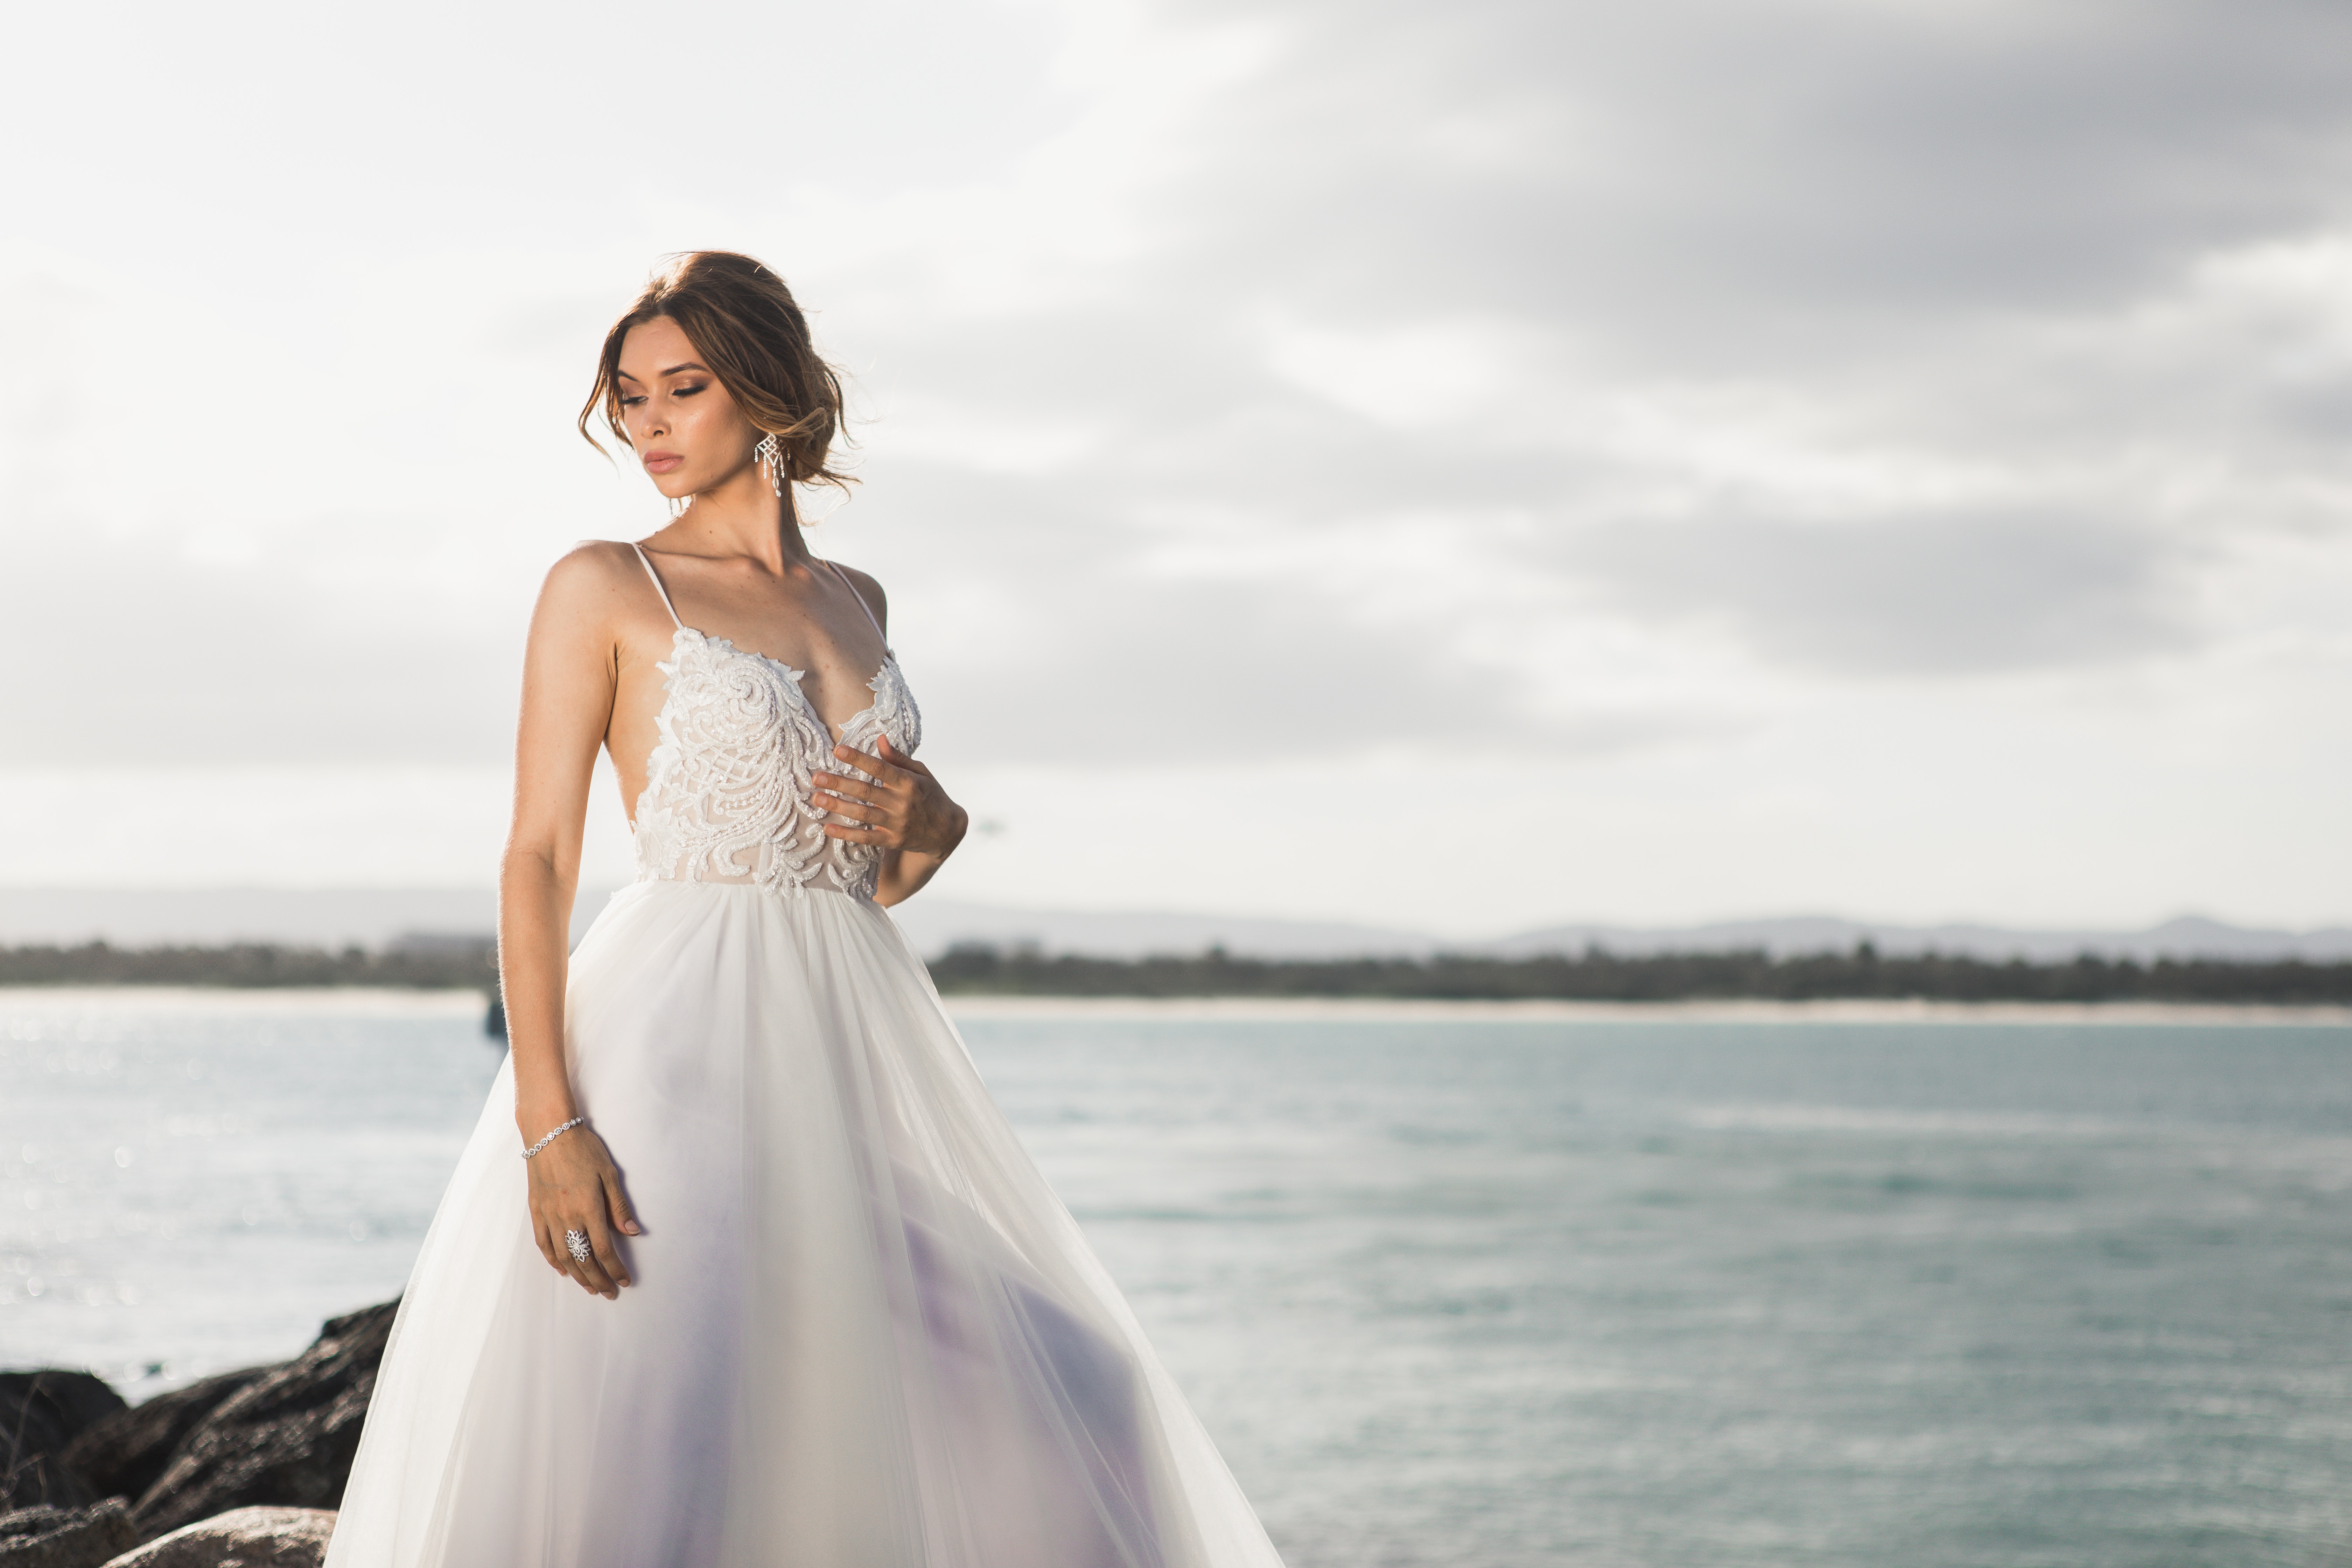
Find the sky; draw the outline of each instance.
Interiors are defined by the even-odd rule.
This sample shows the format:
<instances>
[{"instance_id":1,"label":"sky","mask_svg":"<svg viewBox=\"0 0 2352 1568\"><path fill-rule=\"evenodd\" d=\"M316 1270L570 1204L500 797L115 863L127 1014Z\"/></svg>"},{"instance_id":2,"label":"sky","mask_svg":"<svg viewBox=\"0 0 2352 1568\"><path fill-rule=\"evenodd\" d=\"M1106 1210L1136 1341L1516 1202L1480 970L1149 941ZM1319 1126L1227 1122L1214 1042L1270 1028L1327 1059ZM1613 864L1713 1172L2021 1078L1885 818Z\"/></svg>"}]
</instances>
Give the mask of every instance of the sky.
<instances>
[{"instance_id":1,"label":"sky","mask_svg":"<svg viewBox=\"0 0 2352 1568\"><path fill-rule=\"evenodd\" d=\"M20 139L0 226L0 886L469 886L496 876L523 623L545 567L577 539L643 537L665 516L643 476L599 458L572 430L602 332L662 254L702 246L751 251L788 279L853 387L860 488L812 537L887 587L894 643L926 713L926 758L980 825L936 886L967 902L1349 919L1467 936L1570 921L1663 923L1813 911L1878 920L2129 925L2184 913L2296 927L2352 920L2352 12L2336 0L1662 0L1653 5L877 0L856 6L54 6L14 20L5 83ZM607 779L593 809L585 879L630 876L621 804Z\"/></svg>"}]
</instances>

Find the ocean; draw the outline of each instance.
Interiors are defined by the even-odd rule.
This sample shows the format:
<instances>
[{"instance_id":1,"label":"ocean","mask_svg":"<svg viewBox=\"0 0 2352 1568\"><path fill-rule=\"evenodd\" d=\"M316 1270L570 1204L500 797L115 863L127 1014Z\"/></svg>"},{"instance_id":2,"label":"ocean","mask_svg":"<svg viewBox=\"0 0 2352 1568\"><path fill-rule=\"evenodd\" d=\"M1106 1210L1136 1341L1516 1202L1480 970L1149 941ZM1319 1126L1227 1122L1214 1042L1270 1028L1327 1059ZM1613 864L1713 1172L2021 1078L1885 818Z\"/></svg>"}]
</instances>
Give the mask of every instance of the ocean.
<instances>
[{"instance_id":1,"label":"ocean","mask_svg":"<svg viewBox=\"0 0 2352 1568\"><path fill-rule=\"evenodd\" d=\"M2352 1026L1505 1016L1430 1010L1075 1009L997 1004L968 1009L966 1037L1004 1109L1120 1282L1295 1568L1536 1565L2314 1565L2352 1563ZM0 1363L89 1365L134 1399L210 1372L294 1354L327 1316L396 1294L499 1057L471 995L0 992Z\"/></svg>"}]
</instances>

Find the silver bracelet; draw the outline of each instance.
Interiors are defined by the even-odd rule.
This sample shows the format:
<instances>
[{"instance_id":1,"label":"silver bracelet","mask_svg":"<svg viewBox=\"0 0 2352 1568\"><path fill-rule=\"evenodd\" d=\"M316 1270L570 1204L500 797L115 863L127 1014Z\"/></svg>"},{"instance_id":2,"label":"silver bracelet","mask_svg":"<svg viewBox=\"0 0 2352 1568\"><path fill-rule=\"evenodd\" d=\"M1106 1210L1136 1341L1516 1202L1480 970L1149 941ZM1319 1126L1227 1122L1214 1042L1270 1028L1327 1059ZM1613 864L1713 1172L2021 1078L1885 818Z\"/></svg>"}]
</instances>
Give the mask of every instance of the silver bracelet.
<instances>
[{"instance_id":1,"label":"silver bracelet","mask_svg":"<svg viewBox=\"0 0 2352 1568\"><path fill-rule=\"evenodd\" d=\"M587 1119L583 1116L577 1116L557 1127L536 1143L523 1152L521 1157L528 1161L541 1152L561 1134L584 1123Z\"/></svg>"}]
</instances>

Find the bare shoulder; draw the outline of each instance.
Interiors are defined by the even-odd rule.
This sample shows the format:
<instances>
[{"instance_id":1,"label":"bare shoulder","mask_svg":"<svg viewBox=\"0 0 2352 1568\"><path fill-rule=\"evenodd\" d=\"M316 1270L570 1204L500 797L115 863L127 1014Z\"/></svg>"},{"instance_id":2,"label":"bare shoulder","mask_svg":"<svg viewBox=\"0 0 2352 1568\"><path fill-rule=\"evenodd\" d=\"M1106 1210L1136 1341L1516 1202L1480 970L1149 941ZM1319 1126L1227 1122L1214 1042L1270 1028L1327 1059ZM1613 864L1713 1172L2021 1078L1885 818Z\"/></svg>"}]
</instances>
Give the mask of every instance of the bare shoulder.
<instances>
[{"instance_id":1,"label":"bare shoulder","mask_svg":"<svg viewBox=\"0 0 2352 1568\"><path fill-rule=\"evenodd\" d=\"M625 584L633 577L641 580L645 573L630 545L621 542L589 540L580 542L553 563L545 577L544 589L549 595L564 595L602 593Z\"/></svg>"},{"instance_id":2,"label":"bare shoulder","mask_svg":"<svg viewBox=\"0 0 2352 1568\"><path fill-rule=\"evenodd\" d=\"M546 574L540 598L541 614L601 619L643 608L635 603L641 592L649 601L654 592L635 552L627 543L607 541L583 541L557 560Z\"/></svg>"},{"instance_id":3,"label":"bare shoulder","mask_svg":"<svg viewBox=\"0 0 2352 1568\"><path fill-rule=\"evenodd\" d=\"M864 571L836 563L868 607L877 622L887 628L888 623L887 595L878 580Z\"/></svg>"},{"instance_id":4,"label":"bare shoulder","mask_svg":"<svg viewBox=\"0 0 2352 1568\"><path fill-rule=\"evenodd\" d=\"M533 662L550 659L583 669L596 668L609 676L614 669L660 657L658 649L666 645L672 622L631 547L619 542L588 541L574 546L548 569L531 617L529 643Z\"/></svg>"}]
</instances>

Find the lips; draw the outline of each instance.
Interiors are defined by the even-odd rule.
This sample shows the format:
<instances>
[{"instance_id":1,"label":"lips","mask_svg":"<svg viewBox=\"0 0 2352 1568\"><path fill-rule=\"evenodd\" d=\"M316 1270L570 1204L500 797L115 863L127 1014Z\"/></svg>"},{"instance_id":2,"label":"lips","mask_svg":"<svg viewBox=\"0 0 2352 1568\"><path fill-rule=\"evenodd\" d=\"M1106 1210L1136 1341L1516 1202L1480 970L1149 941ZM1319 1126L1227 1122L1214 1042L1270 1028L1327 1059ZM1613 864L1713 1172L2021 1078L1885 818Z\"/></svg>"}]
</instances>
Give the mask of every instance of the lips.
<instances>
[{"instance_id":1,"label":"lips","mask_svg":"<svg viewBox=\"0 0 2352 1568\"><path fill-rule=\"evenodd\" d=\"M656 452L646 454L641 461L646 470L654 474L666 474L683 465L684 458L680 455L664 452Z\"/></svg>"}]
</instances>

